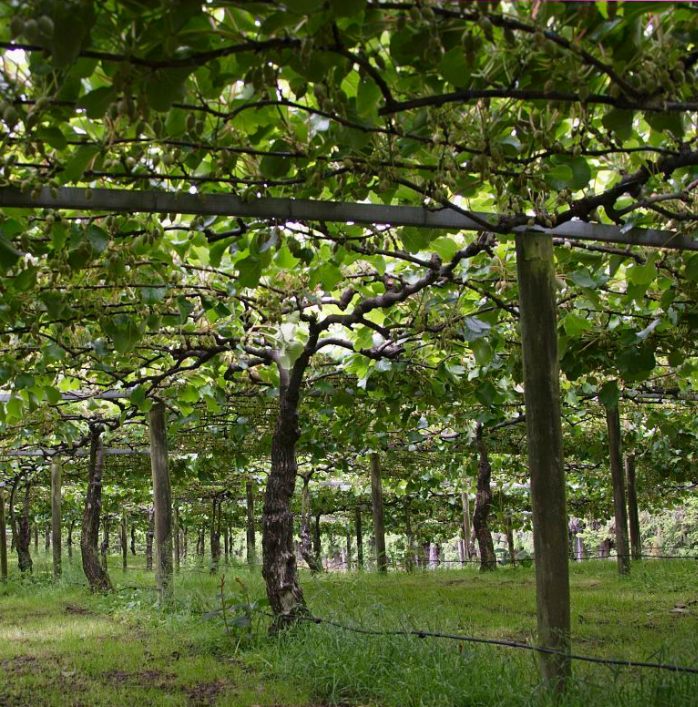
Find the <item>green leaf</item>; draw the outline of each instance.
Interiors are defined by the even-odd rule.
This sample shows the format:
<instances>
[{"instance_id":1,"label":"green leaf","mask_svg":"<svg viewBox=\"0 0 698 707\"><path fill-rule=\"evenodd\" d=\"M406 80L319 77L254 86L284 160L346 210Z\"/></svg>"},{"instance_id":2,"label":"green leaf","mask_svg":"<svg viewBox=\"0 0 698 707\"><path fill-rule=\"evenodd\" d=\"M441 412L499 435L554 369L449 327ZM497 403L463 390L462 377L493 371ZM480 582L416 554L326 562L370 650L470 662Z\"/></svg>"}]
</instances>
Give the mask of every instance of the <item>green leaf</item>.
<instances>
[{"instance_id":1,"label":"green leaf","mask_svg":"<svg viewBox=\"0 0 698 707\"><path fill-rule=\"evenodd\" d=\"M567 334L572 337L576 337L590 329L592 325L590 321L573 313L568 313L562 321L563 326Z\"/></svg>"},{"instance_id":2,"label":"green leaf","mask_svg":"<svg viewBox=\"0 0 698 707\"><path fill-rule=\"evenodd\" d=\"M235 264L238 270L238 283L243 287L254 288L258 283L262 273L262 263L260 259L252 256L251 255Z\"/></svg>"},{"instance_id":3,"label":"green leaf","mask_svg":"<svg viewBox=\"0 0 698 707\"><path fill-rule=\"evenodd\" d=\"M364 11L367 4L367 0L330 0L330 7L332 8L333 14L337 17L352 17Z\"/></svg>"},{"instance_id":4,"label":"green leaf","mask_svg":"<svg viewBox=\"0 0 698 707\"><path fill-rule=\"evenodd\" d=\"M322 8L325 0L284 0L283 5L291 12L297 14L311 14Z\"/></svg>"},{"instance_id":5,"label":"green leaf","mask_svg":"<svg viewBox=\"0 0 698 707\"><path fill-rule=\"evenodd\" d=\"M577 285L581 287L593 289L597 287L597 284L589 271L585 268L581 268L570 274L570 279Z\"/></svg>"},{"instance_id":6,"label":"green leaf","mask_svg":"<svg viewBox=\"0 0 698 707\"><path fill-rule=\"evenodd\" d=\"M598 397L600 402L604 407L609 408L615 407L618 404L620 393L616 380L605 382L599 390Z\"/></svg>"},{"instance_id":7,"label":"green leaf","mask_svg":"<svg viewBox=\"0 0 698 707\"><path fill-rule=\"evenodd\" d=\"M113 340L115 349L119 354L123 355L134 349L141 337L144 329L144 326L128 315L118 315L109 319L104 319L101 323L102 331Z\"/></svg>"},{"instance_id":8,"label":"green leaf","mask_svg":"<svg viewBox=\"0 0 698 707\"><path fill-rule=\"evenodd\" d=\"M331 291L343 278L340 268L330 263L324 263L318 271L318 278L322 286L325 291Z\"/></svg>"},{"instance_id":9,"label":"green leaf","mask_svg":"<svg viewBox=\"0 0 698 707\"><path fill-rule=\"evenodd\" d=\"M572 185L574 178L574 173L571 167L566 164L555 164L549 171L545 172L544 177L546 183L555 190L560 190L568 188Z\"/></svg>"},{"instance_id":10,"label":"green leaf","mask_svg":"<svg viewBox=\"0 0 698 707\"><path fill-rule=\"evenodd\" d=\"M694 282L698 282L698 254L694 254L689 257L686 261L685 268L685 274L687 278Z\"/></svg>"},{"instance_id":11,"label":"green leaf","mask_svg":"<svg viewBox=\"0 0 698 707\"><path fill-rule=\"evenodd\" d=\"M401 235L403 244L406 250L411 253L416 253L427 248L431 242L437 235L435 231L426 228L406 227L402 229Z\"/></svg>"},{"instance_id":12,"label":"green leaf","mask_svg":"<svg viewBox=\"0 0 698 707\"><path fill-rule=\"evenodd\" d=\"M273 179L277 179L286 175L289 171L292 165L292 161L288 157L272 156L267 155L263 157L260 163L260 170L264 176ZM271 147L271 151L276 152L288 152L288 146L282 141L275 141Z\"/></svg>"},{"instance_id":13,"label":"green leaf","mask_svg":"<svg viewBox=\"0 0 698 707\"><path fill-rule=\"evenodd\" d=\"M476 398L483 404L490 407L494 402L497 395L497 391L494 385L489 381L485 381L479 385L475 392Z\"/></svg>"},{"instance_id":14,"label":"green leaf","mask_svg":"<svg viewBox=\"0 0 698 707\"><path fill-rule=\"evenodd\" d=\"M462 328L462 334L465 341L471 342L487 336L491 328L490 324L481 320L473 316L465 318Z\"/></svg>"},{"instance_id":15,"label":"green leaf","mask_svg":"<svg viewBox=\"0 0 698 707\"><path fill-rule=\"evenodd\" d=\"M85 110L88 118L97 119L103 117L111 105L117 98L117 91L111 86L104 86L96 89L84 95L78 99L76 107Z\"/></svg>"},{"instance_id":16,"label":"green leaf","mask_svg":"<svg viewBox=\"0 0 698 707\"><path fill-rule=\"evenodd\" d=\"M443 55L439 67L442 75L447 81L456 87L466 86L470 79L470 64L467 59L462 45L458 44Z\"/></svg>"},{"instance_id":17,"label":"green leaf","mask_svg":"<svg viewBox=\"0 0 698 707\"><path fill-rule=\"evenodd\" d=\"M632 136L633 130L633 111L613 108L603 116L602 121L603 126L621 140L627 140Z\"/></svg>"},{"instance_id":18,"label":"green leaf","mask_svg":"<svg viewBox=\"0 0 698 707\"><path fill-rule=\"evenodd\" d=\"M167 291L167 287L157 287L148 287L142 288L140 292L142 301L148 305L153 305L162 301L165 297Z\"/></svg>"},{"instance_id":19,"label":"green leaf","mask_svg":"<svg viewBox=\"0 0 698 707\"><path fill-rule=\"evenodd\" d=\"M368 76L363 76L359 83L357 93L357 112L360 118L367 118L372 115L381 97L381 91L373 79Z\"/></svg>"},{"instance_id":20,"label":"green leaf","mask_svg":"<svg viewBox=\"0 0 698 707\"><path fill-rule=\"evenodd\" d=\"M626 274L629 281L638 285L649 285L656 278L657 274L656 268L653 262L650 261L643 265L636 264L626 269Z\"/></svg>"},{"instance_id":21,"label":"green leaf","mask_svg":"<svg viewBox=\"0 0 698 707\"><path fill-rule=\"evenodd\" d=\"M145 87L145 91L150 107L155 110L163 112L168 111L174 102L181 101L184 97L184 84L191 70L187 68L178 68L174 69L159 69L155 71L146 82Z\"/></svg>"},{"instance_id":22,"label":"green leaf","mask_svg":"<svg viewBox=\"0 0 698 707\"><path fill-rule=\"evenodd\" d=\"M671 111L673 112L647 112L644 116L646 121L652 129L660 133L669 132L675 137L679 139L683 137L685 130L682 113Z\"/></svg>"},{"instance_id":23,"label":"green leaf","mask_svg":"<svg viewBox=\"0 0 698 707\"><path fill-rule=\"evenodd\" d=\"M100 150L98 146L80 146L72 155L66 164L64 170L58 175L61 182L64 183L76 181L80 178L87 167Z\"/></svg>"},{"instance_id":24,"label":"green leaf","mask_svg":"<svg viewBox=\"0 0 698 707\"><path fill-rule=\"evenodd\" d=\"M94 224L92 224L87 227L86 232L87 237L93 249L97 253L101 253L107 249L109 242L109 234L104 229Z\"/></svg>"},{"instance_id":25,"label":"green leaf","mask_svg":"<svg viewBox=\"0 0 698 707\"><path fill-rule=\"evenodd\" d=\"M63 133L55 126L42 126L36 129L35 136L36 138L45 142L57 150L63 150L67 145L67 140Z\"/></svg>"},{"instance_id":26,"label":"green leaf","mask_svg":"<svg viewBox=\"0 0 698 707\"><path fill-rule=\"evenodd\" d=\"M19 261L23 254L4 236L0 236L0 266L6 271L13 267Z\"/></svg>"}]
</instances>

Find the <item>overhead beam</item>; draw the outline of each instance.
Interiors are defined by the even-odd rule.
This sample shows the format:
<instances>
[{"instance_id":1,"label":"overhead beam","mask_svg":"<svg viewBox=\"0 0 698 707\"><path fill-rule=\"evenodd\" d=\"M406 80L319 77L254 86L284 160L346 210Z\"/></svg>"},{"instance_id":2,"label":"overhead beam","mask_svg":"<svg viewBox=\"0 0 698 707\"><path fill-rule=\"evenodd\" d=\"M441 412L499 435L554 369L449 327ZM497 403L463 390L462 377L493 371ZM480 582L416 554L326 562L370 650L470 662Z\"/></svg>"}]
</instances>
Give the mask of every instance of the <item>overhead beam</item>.
<instances>
[{"instance_id":1,"label":"overhead beam","mask_svg":"<svg viewBox=\"0 0 698 707\"><path fill-rule=\"evenodd\" d=\"M45 186L36 193L22 193L18 188L4 187L0 189L0 208L36 208L66 209L91 212L163 213L254 218L289 222L300 221L334 222L397 226L405 226L472 231L487 231L486 220L499 218L498 214L472 212L477 221L453 209L447 208L432 210L420 207L265 197L247 201L233 194L196 194L148 190L140 191L121 189L90 189L71 187L63 187L52 190ZM573 220L551 229L526 226L514 229L512 234L519 232L539 232L566 239L698 251L698 241L671 231L652 229L628 228Z\"/></svg>"},{"instance_id":2,"label":"overhead beam","mask_svg":"<svg viewBox=\"0 0 698 707\"><path fill-rule=\"evenodd\" d=\"M101 391L93 391L85 390L64 392L60 395L63 401L79 401L99 399L104 400L129 399L131 394L135 388L128 388L126 389L116 389ZM17 393L6 391L0 391L0 402L7 402L14 397L17 397Z\"/></svg>"},{"instance_id":3,"label":"overhead beam","mask_svg":"<svg viewBox=\"0 0 698 707\"><path fill-rule=\"evenodd\" d=\"M65 450L52 450L32 449L30 450L10 450L4 451L0 450L0 458L44 457L49 458L54 456L79 457L85 457L89 456L89 451L85 449L81 449L71 453ZM103 455L128 455L139 454L150 455L150 448L139 449L119 448L104 449Z\"/></svg>"}]
</instances>

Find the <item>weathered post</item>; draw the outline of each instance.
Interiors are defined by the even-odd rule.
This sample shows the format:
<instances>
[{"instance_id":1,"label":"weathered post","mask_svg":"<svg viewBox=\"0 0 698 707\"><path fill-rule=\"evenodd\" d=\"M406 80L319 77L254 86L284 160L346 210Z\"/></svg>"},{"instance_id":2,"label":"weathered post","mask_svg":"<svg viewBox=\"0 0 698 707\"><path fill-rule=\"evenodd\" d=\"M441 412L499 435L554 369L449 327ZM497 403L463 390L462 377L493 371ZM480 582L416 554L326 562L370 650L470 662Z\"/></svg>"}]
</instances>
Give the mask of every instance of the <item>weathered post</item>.
<instances>
[{"instance_id":1,"label":"weathered post","mask_svg":"<svg viewBox=\"0 0 698 707\"><path fill-rule=\"evenodd\" d=\"M570 659L563 654L569 652L570 636L570 598L568 566L566 495L562 442L553 244L550 236L534 233L518 233L516 243L527 434L529 471L530 475L537 595L537 621L539 646L561 651L563 655L539 654L543 677L553 688L562 689L570 671Z\"/></svg>"},{"instance_id":2,"label":"weathered post","mask_svg":"<svg viewBox=\"0 0 698 707\"><path fill-rule=\"evenodd\" d=\"M636 484L635 459L635 454L631 452L625 456L625 466L628 496L628 509L631 551L632 559L637 560L641 559L642 553L642 544L639 519L639 513Z\"/></svg>"},{"instance_id":3,"label":"weathered post","mask_svg":"<svg viewBox=\"0 0 698 707\"><path fill-rule=\"evenodd\" d=\"M4 483L0 485L0 578L2 581L6 581L8 577L8 561L6 535L6 524L5 501L5 496Z\"/></svg>"},{"instance_id":4,"label":"weathered post","mask_svg":"<svg viewBox=\"0 0 698 707\"><path fill-rule=\"evenodd\" d=\"M362 514L361 513L361 507L357 504L355 508L355 522L356 532L357 554L357 565L359 570L363 570L364 566L363 541Z\"/></svg>"},{"instance_id":5,"label":"weathered post","mask_svg":"<svg viewBox=\"0 0 698 707\"><path fill-rule=\"evenodd\" d=\"M469 497L469 482L465 490L461 491L461 502L463 513L463 540L465 551L465 560L470 561L472 557L471 538L470 500Z\"/></svg>"},{"instance_id":6,"label":"weathered post","mask_svg":"<svg viewBox=\"0 0 698 707\"><path fill-rule=\"evenodd\" d=\"M53 562L53 580L56 581L60 578L62 571L62 544L61 529L62 471L61 466L58 460L54 460L51 465L51 492L52 526Z\"/></svg>"},{"instance_id":7,"label":"weathered post","mask_svg":"<svg viewBox=\"0 0 698 707\"><path fill-rule=\"evenodd\" d=\"M171 599L173 587L173 570L172 507L166 433L165 406L162 402L155 402L149 413L149 423L154 509L154 535L156 559L156 580L160 604Z\"/></svg>"},{"instance_id":8,"label":"weathered post","mask_svg":"<svg viewBox=\"0 0 698 707\"><path fill-rule=\"evenodd\" d=\"M370 468L372 499L372 505L374 532L377 566L379 572L387 572L387 559L385 541L384 510L382 487L380 462L378 454L374 452L370 456Z\"/></svg>"},{"instance_id":9,"label":"weathered post","mask_svg":"<svg viewBox=\"0 0 698 707\"><path fill-rule=\"evenodd\" d=\"M618 571L621 577L630 573L630 560L628 536L628 530L627 509L625 495L625 483L622 456L622 442L619 409L617 403L606 406L606 415L608 435L610 466L611 470L616 531L616 544Z\"/></svg>"},{"instance_id":10,"label":"weathered post","mask_svg":"<svg viewBox=\"0 0 698 707\"><path fill-rule=\"evenodd\" d=\"M180 524L179 506L175 500L174 509L174 548L175 552L174 556L175 566L175 572L179 573L181 562L181 547Z\"/></svg>"},{"instance_id":11,"label":"weathered post","mask_svg":"<svg viewBox=\"0 0 698 707\"><path fill-rule=\"evenodd\" d=\"M122 555L122 570L127 573L128 565L128 519L125 509L122 513L120 532L120 547Z\"/></svg>"},{"instance_id":12,"label":"weathered post","mask_svg":"<svg viewBox=\"0 0 698 707\"><path fill-rule=\"evenodd\" d=\"M249 477L246 481L246 505L247 515L246 538L246 547L247 561L250 566L255 564L256 560L255 514L255 481Z\"/></svg>"}]
</instances>

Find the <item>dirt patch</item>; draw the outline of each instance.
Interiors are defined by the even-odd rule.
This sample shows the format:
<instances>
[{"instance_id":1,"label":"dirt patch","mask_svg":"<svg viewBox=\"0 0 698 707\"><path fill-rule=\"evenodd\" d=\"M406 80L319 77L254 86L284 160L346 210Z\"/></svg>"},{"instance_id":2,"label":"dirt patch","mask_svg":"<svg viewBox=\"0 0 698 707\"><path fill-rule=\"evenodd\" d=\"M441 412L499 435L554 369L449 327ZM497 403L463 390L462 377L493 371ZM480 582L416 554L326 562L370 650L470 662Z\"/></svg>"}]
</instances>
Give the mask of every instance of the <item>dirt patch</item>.
<instances>
[{"instance_id":1,"label":"dirt patch","mask_svg":"<svg viewBox=\"0 0 698 707\"><path fill-rule=\"evenodd\" d=\"M188 703L191 707L208 707L216 702L220 695L233 688L234 684L227 681L219 681L186 686L174 685L173 682L176 676L172 674L158 670L145 670L137 673L130 673L118 671L110 671L102 673L102 678L114 685L121 686L129 685L152 688L172 693L178 692L187 695Z\"/></svg>"},{"instance_id":2,"label":"dirt patch","mask_svg":"<svg viewBox=\"0 0 698 707\"><path fill-rule=\"evenodd\" d=\"M192 707L207 707L215 703L218 697L232 688L232 683L221 681L219 682L205 683L181 689L189 698Z\"/></svg>"},{"instance_id":3,"label":"dirt patch","mask_svg":"<svg viewBox=\"0 0 698 707\"><path fill-rule=\"evenodd\" d=\"M75 604L67 604L65 607L65 612L69 614L78 615L95 615L93 612L85 607Z\"/></svg>"},{"instance_id":4,"label":"dirt patch","mask_svg":"<svg viewBox=\"0 0 698 707\"><path fill-rule=\"evenodd\" d=\"M5 674L11 674L17 676L33 672L38 661L37 657L30 655L20 655L6 660L5 660L0 663L0 667Z\"/></svg>"}]
</instances>

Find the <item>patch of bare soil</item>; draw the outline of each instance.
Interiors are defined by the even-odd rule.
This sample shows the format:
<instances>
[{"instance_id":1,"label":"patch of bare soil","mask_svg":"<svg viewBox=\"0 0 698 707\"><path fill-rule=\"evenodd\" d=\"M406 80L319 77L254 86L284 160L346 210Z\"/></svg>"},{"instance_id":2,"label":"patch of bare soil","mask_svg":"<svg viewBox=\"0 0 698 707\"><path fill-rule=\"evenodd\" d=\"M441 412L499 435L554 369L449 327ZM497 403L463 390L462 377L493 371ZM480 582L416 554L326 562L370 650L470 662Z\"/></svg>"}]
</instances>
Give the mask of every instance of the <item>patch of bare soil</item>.
<instances>
[{"instance_id":1,"label":"patch of bare soil","mask_svg":"<svg viewBox=\"0 0 698 707\"><path fill-rule=\"evenodd\" d=\"M65 612L69 614L80 615L93 615L95 613L85 607L75 604L67 604L65 607Z\"/></svg>"},{"instance_id":2,"label":"patch of bare soil","mask_svg":"<svg viewBox=\"0 0 698 707\"><path fill-rule=\"evenodd\" d=\"M172 685L175 676L171 673L154 669L131 673L116 671L109 671L102 674L103 679L119 686L130 685L172 692L180 692L186 694L190 707L208 707L216 702L220 695L233 687L233 683L226 681L218 681L207 683L202 683L191 686Z\"/></svg>"}]
</instances>

